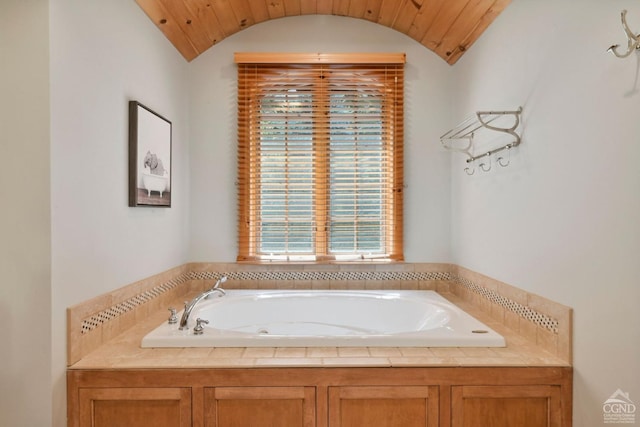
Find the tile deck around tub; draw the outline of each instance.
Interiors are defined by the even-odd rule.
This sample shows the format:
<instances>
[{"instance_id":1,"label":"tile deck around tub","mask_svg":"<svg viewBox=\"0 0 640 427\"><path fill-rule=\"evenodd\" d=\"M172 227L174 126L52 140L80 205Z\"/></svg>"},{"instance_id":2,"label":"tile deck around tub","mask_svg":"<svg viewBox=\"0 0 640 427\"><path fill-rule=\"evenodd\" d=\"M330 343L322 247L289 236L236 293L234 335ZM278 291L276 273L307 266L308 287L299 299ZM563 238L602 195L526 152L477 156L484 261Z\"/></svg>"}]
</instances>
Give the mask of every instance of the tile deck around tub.
<instances>
[{"instance_id":1,"label":"tile deck around tub","mask_svg":"<svg viewBox=\"0 0 640 427\"><path fill-rule=\"evenodd\" d=\"M236 368L259 367L427 367L484 366L569 366L565 361L542 349L506 327L472 305L449 293L442 295L485 324L504 336L508 346L500 348L473 347L469 348L375 347L341 347L233 348L141 348L140 343L143 336L167 319L166 310L160 310L85 356L68 368L73 369L165 368ZM175 303L180 305L184 298Z\"/></svg>"}]
</instances>

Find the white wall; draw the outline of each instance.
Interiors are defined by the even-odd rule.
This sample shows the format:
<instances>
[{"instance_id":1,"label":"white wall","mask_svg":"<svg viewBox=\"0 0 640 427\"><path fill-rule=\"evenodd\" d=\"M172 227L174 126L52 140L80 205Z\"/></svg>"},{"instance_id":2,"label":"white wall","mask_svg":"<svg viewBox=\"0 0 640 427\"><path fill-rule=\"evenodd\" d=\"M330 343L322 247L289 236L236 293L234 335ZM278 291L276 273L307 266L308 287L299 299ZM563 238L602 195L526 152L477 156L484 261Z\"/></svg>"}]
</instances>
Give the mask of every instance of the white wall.
<instances>
[{"instance_id":1,"label":"white wall","mask_svg":"<svg viewBox=\"0 0 640 427\"><path fill-rule=\"evenodd\" d=\"M0 4L0 158L2 162L0 169L0 273L0 361L0 424L8 426L50 426L51 402L51 330L50 245L51 239L49 174L50 170L49 125L48 1L3 0Z\"/></svg>"},{"instance_id":2,"label":"white wall","mask_svg":"<svg viewBox=\"0 0 640 427\"><path fill-rule=\"evenodd\" d=\"M457 84L455 113L460 117L479 109L503 109L524 106L523 144L514 151L510 167L466 177L461 155L452 154L452 204L454 261L458 264L575 308L574 348L575 358L574 426L602 426L602 403L619 388L628 393L640 408L640 311L637 306L640 299L640 219L640 117L640 94L638 76L640 53L622 61L605 52L611 43L627 44L620 22L620 11L626 7L631 28L640 32L640 4L636 1L609 1L585 0L578 2L567 0L515 0L452 70Z\"/></svg>"},{"instance_id":3,"label":"white wall","mask_svg":"<svg viewBox=\"0 0 640 427\"><path fill-rule=\"evenodd\" d=\"M89 1L69 0L50 0L51 90L51 139L52 314L54 405L54 423L65 426L64 375L66 361L65 310L69 306L187 262L189 191L187 63L132 0ZM137 100L173 122L173 179L171 208L128 208L128 100ZM42 319L42 327L49 327L48 319ZM43 423L28 423L22 425L47 425Z\"/></svg>"},{"instance_id":4,"label":"white wall","mask_svg":"<svg viewBox=\"0 0 640 427\"><path fill-rule=\"evenodd\" d=\"M201 55L190 64L191 140L191 215L190 260L195 261L234 261L237 254L236 189L236 69L233 52L407 52L406 79L405 141L406 145L405 240L405 257L407 261L449 261L450 222L448 212L450 193L447 154L440 150L437 142L444 121L450 117L450 67L433 53L406 36L388 28L362 20L332 16L304 16L269 21L249 28L228 38Z\"/></svg>"}]
</instances>

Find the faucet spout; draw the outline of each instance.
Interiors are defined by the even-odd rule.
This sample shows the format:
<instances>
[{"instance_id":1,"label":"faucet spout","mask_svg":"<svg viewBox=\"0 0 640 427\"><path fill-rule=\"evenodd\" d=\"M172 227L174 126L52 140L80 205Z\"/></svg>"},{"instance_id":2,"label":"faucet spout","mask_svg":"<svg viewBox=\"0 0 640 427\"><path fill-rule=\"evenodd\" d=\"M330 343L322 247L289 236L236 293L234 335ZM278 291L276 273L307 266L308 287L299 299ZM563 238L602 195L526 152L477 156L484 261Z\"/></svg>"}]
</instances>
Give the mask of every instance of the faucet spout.
<instances>
[{"instance_id":1,"label":"faucet spout","mask_svg":"<svg viewBox=\"0 0 640 427\"><path fill-rule=\"evenodd\" d=\"M224 289L220 288L220 284L226 282L227 278L225 275L216 282L215 286L208 290L197 296L184 306L185 308L181 318L179 326L179 330L184 330L188 329L188 323L191 313L197 304L204 299L210 297L213 293L218 293L222 296L226 295L226 291Z\"/></svg>"}]
</instances>

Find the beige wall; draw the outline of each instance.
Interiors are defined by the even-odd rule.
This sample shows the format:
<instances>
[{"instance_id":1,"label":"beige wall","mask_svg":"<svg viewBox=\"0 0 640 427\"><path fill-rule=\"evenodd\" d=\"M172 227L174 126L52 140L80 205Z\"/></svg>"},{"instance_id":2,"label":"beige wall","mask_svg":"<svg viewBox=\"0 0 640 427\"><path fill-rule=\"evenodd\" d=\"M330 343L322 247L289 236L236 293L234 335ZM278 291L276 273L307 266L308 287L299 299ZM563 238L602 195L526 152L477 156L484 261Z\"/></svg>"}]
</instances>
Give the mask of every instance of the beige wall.
<instances>
[{"instance_id":1,"label":"beige wall","mask_svg":"<svg viewBox=\"0 0 640 427\"><path fill-rule=\"evenodd\" d=\"M3 426L51 426L51 269L49 107L49 6L46 0L3 0L0 4L0 202L0 333L0 411Z\"/></svg>"}]
</instances>

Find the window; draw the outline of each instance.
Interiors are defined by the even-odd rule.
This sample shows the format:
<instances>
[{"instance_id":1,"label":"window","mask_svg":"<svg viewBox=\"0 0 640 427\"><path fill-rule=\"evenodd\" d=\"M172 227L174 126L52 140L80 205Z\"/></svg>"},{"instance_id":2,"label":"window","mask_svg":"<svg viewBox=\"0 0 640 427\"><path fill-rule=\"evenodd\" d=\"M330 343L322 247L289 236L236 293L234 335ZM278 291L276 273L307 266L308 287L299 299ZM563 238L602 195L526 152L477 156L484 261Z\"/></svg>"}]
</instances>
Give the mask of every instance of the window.
<instances>
[{"instance_id":1,"label":"window","mask_svg":"<svg viewBox=\"0 0 640 427\"><path fill-rule=\"evenodd\" d=\"M238 65L238 108L239 168L238 175L239 229L239 261L282 260L358 260L371 259L402 260L403 184L403 90L404 54L340 54L324 55L272 54L235 54Z\"/></svg>"}]
</instances>

